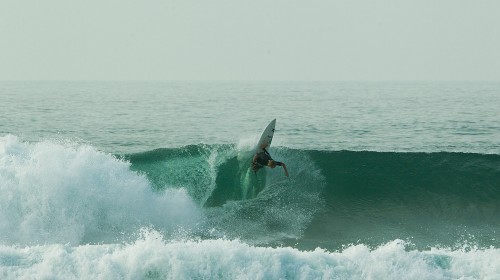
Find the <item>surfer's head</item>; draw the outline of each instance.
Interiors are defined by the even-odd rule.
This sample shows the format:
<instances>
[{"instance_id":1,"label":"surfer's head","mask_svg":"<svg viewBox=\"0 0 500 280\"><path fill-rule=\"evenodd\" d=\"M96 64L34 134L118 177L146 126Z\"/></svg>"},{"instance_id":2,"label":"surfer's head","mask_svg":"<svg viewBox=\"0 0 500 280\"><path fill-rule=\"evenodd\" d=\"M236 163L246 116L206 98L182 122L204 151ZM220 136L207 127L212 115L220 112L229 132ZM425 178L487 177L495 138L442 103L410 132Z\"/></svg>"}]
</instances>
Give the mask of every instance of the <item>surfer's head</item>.
<instances>
[{"instance_id":1,"label":"surfer's head","mask_svg":"<svg viewBox=\"0 0 500 280\"><path fill-rule=\"evenodd\" d=\"M269 160L268 162L268 166L271 168L275 168L277 164L276 163L274 160Z\"/></svg>"}]
</instances>

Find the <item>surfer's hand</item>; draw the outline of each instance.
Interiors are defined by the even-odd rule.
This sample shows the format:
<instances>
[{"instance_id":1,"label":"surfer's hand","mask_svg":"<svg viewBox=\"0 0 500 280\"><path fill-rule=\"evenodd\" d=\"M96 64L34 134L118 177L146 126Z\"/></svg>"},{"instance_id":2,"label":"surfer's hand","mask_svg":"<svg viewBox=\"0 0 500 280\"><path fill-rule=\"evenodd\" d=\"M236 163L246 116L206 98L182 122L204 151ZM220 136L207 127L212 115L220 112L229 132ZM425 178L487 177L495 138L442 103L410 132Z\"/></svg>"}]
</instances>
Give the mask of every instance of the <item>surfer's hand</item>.
<instances>
[{"instance_id":1,"label":"surfer's hand","mask_svg":"<svg viewBox=\"0 0 500 280\"><path fill-rule=\"evenodd\" d=\"M288 171L286 165L287 164L282 163L282 166L284 170L286 176L289 177Z\"/></svg>"}]
</instances>

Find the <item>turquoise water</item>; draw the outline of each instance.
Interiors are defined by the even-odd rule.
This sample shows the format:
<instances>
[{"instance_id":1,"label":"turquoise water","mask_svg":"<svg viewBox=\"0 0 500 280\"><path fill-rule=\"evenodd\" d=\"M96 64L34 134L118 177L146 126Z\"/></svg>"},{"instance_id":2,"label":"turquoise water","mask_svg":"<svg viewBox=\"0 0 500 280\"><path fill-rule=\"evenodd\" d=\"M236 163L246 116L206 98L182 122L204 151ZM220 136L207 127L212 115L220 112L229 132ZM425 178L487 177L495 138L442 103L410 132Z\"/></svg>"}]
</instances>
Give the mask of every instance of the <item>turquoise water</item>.
<instances>
[{"instance_id":1,"label":"turquoise water","mask_svg":"<svg viewBox=\"0 0 500 280\"><path fill-rule=\"evenodd\" d=\"M275 279L458 279L494 279L500 276L500 126L500 83L322 83L278 82L0 82L0 89L0 249L0 274L4 278L97 279L232 279L236 278ZM287 164L291 175L287 179L279 169L259 172L262 189L252 189L240 170L267 123L275 117L278 123L270 154Z\"/></svg>"}]
</instances>

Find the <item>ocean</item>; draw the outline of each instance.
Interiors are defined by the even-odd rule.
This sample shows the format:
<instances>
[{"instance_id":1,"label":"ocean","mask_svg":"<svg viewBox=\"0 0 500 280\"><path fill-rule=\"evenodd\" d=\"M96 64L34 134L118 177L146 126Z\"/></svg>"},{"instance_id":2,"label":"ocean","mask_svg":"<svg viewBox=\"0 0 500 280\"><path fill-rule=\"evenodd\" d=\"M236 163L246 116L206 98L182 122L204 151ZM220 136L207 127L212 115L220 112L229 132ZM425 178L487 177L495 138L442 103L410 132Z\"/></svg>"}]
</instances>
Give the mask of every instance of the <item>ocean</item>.
<instances>
[{"instance_id":1,"label":"ocean","mask_svg":"<svg viewBox=\"0 0 500 280\"><path fill-rule=\"evenodd\" d=\"M0 83L0 279L500 279L500 82L269 82L61 82L14 81ZM277 121L273 142L269 150L273 158L286 163L290 176L286 177L281 168L260 170L258 176L246 171L256 143L266 125L276 117Z\"/></svg>"}]
</instances>

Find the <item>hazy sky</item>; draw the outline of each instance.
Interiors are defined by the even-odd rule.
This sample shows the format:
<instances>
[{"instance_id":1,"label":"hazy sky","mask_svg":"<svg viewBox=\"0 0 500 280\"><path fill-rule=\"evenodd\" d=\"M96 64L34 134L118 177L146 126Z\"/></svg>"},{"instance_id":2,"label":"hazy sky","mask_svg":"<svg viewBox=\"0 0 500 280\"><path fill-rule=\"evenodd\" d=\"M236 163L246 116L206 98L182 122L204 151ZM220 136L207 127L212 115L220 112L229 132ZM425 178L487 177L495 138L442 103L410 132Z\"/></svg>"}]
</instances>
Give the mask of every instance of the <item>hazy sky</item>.
<instances>
[{"instance_id":1,"label":"hazy sky","mask_svg":"<svg viewBox=\"0 0 500 280\"><path fill-rule=\"evenodd\" d=\"M0 80L331 80L335 81L356 80L500 80L500 0L331 0L325 1L221 0L162 0L41 0L0 0Z\"/></svg>"}]
</instances>

